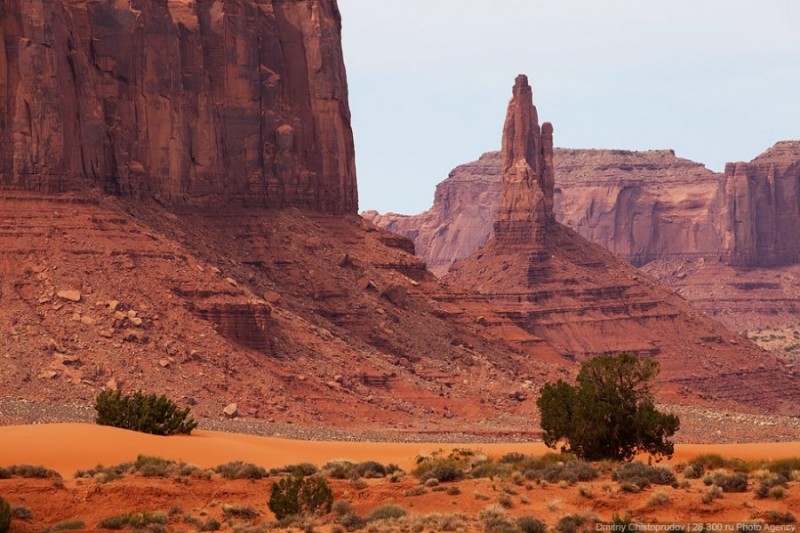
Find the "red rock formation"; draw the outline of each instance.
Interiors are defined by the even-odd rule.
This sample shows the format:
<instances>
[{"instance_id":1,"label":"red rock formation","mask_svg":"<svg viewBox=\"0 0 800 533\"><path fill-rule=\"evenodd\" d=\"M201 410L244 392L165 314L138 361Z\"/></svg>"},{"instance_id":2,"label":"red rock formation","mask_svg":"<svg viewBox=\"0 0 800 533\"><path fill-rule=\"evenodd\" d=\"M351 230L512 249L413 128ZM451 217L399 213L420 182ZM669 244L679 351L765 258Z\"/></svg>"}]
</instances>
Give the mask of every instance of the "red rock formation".
<instances>
[{"instance_id":1,"label":"red rock formation","mask_svg":"<svg viewBox=\"0 0 800 533\"><path fill-rule=\"evenodd\" d=\"M537 110L533 104L532 90L525 75L520 75L516 79L504 126L502 150L503 169L500 205L494 221L494 235L499 244L506 246L520 246L544 250L548 224L553 221L553 193L554 187L552 125L546 122L540 129Z\"/></svg>"},{"instance_id":2,"label":"red rock formation","mask_svg":"<svg viewBox=\"0 0 800 533\"><path fill-rule=\"evenodd\" d=\"M800 142L789 141L779 143L749 163L730 163L726 166L724 180L721 190L721 201L723 208L721 219L721 230L723 242L722 256L725 263L741 266L770 266L796 264L800 261L800 234L797 230L800 225Z\"/></svg>"},{"instance_id":3,"label":"red rock formation","mask_svg":"<svg viewBox=\"0 0 800 533\"><path fill-rule=\"evenodd\" d=\"M664 385L672 390L713 388L723 397L740 399L744 388L753 399L766 382L774 382L784 396L800 397L800 387L777 361L764 354L756 355L749 351L748 342L726 331L723 326L701 315L684 300L606 251L559 223L536 224L536 214L540 212L542 196L535 187L525 188L516 180L503 176L502 205L511 205L515 209L499 209L495 219L495 228L502 228L504 223L521 221L520 213L533 213L526 228L537 238L495 236L474 254L455 264L443 281L450 286L464 291L460 298L447 297L443 302L454 316L474 317L499 330L510 329L509 323L532 335L522 343L543 342L567 357L580 360L597 354L625 351L656 358L661 362ZM521 133L507 124L502 145L535 145L535 127ZM518 152L506 150L503 165L515 177L516 170L510 159ZM510 114L516 113L520 101L516 97L510 104ZM509 226L523 232L523 223ZM783 401L775 397L776 406ZM753 356L762 363L754 364Z\"/></svg>"},{"instance_id":4,"label":"red rock formation","mask_svg":"<svg viewBox=\"0 0 800 533\"><path fill-rule=\"evenodd\" d=\"M335 0L211 2L126 0L97 2L79 0L38 2L5 0L0 7L0 187L55 192L97 186L114 193L138 197L151 196L166 204L199 204L217 207L226 203L260 206L300 206L331 213L355 212L357 201L353 147L345 72L340 41L340 15Z\"/></svg>"}]
</instances>

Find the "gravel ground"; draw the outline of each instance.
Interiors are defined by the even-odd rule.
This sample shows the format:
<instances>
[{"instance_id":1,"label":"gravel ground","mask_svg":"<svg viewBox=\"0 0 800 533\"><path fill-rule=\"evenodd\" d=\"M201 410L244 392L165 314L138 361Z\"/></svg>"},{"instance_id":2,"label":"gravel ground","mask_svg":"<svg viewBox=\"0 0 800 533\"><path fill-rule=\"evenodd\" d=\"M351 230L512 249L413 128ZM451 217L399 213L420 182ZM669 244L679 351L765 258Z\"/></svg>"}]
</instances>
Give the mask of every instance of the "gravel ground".
<instances>
[{"instance_id":1,"label":"gravel ground","mask_svg":"<svg viewBox=\"0 0 800 533\"><path fill-rule=\"evenodd\" d=\"M495 434L483 431L479 434L451 432L444 433L410 429L402 430L387 428L376 431L369 431L325 426L307 427L261 420L237 418L233 420L198 418L199 428L204 429L312 441L430 442L488 443L493 442L527 442L540 440L535 433L511 431L507 428L498 428ZM659 408L678 414L681 420L681 430L676 441L687 443L735 443L760 442L800 441L800 417L781 417L747 414L683 406L659 406ZM56 405L22 399L0 398L0 425L57 423L62 422L93 422L95 409L89 405Z\"/></svg>"}]
</instances>

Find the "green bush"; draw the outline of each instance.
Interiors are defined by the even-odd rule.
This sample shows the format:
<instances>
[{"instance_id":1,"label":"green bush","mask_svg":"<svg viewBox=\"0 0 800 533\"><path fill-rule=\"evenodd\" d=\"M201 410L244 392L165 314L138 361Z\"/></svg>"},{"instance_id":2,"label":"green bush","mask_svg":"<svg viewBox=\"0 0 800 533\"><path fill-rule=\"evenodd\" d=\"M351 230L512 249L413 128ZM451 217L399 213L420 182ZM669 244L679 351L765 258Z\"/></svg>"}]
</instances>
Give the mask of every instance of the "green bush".
<instances>
[{"instance_id":1,"label":"green bush","mask_svg":"<svg viewBox=\"0 0 800 533\"><path fill-rule=\"evenodd\" d=\"M197 426L197 422L189 417L189 408L181 410L176 404L164 395L146 394L138 390L130 395L124 395L119 391L106 390L101 392L95 400L96 420L97 424L110 426L157 435L190 434Z\"/></svg>"},{"instance_id":2,"label":"green bush","mask_svg":"<svg viewBox=\"0 0 800 533\"><path fill-rule=\"evenodd\" d=\"M582 363L575 386L560 380L543 386L537 402L541 415L541 427L544 431L544 443L553 449L562 441L562 450L574 453L581 458L589 460L630 460L641 451L656 456L672 456L675 445L668 439L679 429L679 420L677 416L660 412L656 409L651 384L658 372L658 361L627 354L595 357Z\"/></svg>"},{"instance_id":3,"label":"green bush","mask_svg":"<svg viewBox=\"0 0 800 533\"><path fill-rule=\"evenodd\" d=\"M522 533L546 533L547 529L545 523L538 519L534 518L530 516L522 516L517 519L517 526Z\"/></svg>"},{"instance_id":4,"label":"green bush","mask_svg":"<svg viewBox=\"0 0 800 533\"><path fill-rule=\"evenodd\" d=\"M9 530L12 516L12 512L10 504L4 499L0 496L0 533L7 533Z\"/></svg>"},{"instance_id":5,"label":"green bush","mask_svg":"<svg viewBox=\"0 0 800 533\"><path fill-rule=\"evenodd\" d=\"M268 507L275 515L278 521L293 515L309 515L324 514L330 512L333 504L333 494L329 484L323 477L315 475L310 477L295 476L283 478L272 485Z\"/></svg>"},{"instance_id":6,"label":"green bush","mask_svg":"<svg viewBox=\"0 0 800 533\"><path fill-rule=\"evenodd\" d=\"M407 512L402 506L395 504L386 504L375 509L366 517L366 521L369 522L379 520L397 519L406 516Z\"/></svg>"},{"instance_id":7,"label":"green bush","mask_svg":"<svg viewBox=\"0 0 800 533\"><path fill-rule=\"evenodd\" d=\"M213 470L227 479L262 479L268 476L268 472L263 468L250 463L244 463L240 461L235 461L218 466Z\"/></svg>"},{"instance_id":8,"label":"green bush","mask_svg":"<svg viewBox=\"0 0 800 533\"><path fill-rule=\"evenodd\" d=\"M0 469L0 479L8 479L14 477L38 479L61 479L61 475L55 471L39 465L20 464L22 465L14 465Z\"/></svg>"},{"instance_id":9,"label":"green bush","mask_svg":"<svg viewBox=\"0 0 800 533\"><path fill-rule=\"evenodd\" d=\"M258 516L258 512L254 508L247 506L224 504L222 507L224 519L228 519L233 517L247 520L253 520Z\"/></svg>"},{"instance_id":10,"label":"green bush","mask_svg":"<svg viewBox=\"0 0 800 533\"><path fill-rule=\"evenodd\" d=\"M650 484L665 485L671 485L677 482L674 474L670 469L663 467L656 467L637 462L625 463L612 473L612 479L620 483L633 483L641 489L648 487Z\"/></svg>"},{"instance_id":11,"label":"green bush","mask_svg":"<svg viewBox=\"0 0 800 533\"><path fill-rule=\"evenodd\" d=\"M747 492L748 480L748 476L743 473L737 473L730 475L721 473L717 473L711 476L713 484L721 488L725 493L743 492Z\"/></svg>"},{"instance_id":12,"label":"green bush","mask_svg":"<svg viewBox=\"0 0 800 533\"><path fill-rule=\"evenodd\" d=\"M118 530L128 527L132 529L143 529L155 525L164 525L168 523L168 518L166 514L162 512L141 512L139 513L133 513L123 514L105 518L98 525L99 528L104 529Z\"/></svg>"}]
</instances>

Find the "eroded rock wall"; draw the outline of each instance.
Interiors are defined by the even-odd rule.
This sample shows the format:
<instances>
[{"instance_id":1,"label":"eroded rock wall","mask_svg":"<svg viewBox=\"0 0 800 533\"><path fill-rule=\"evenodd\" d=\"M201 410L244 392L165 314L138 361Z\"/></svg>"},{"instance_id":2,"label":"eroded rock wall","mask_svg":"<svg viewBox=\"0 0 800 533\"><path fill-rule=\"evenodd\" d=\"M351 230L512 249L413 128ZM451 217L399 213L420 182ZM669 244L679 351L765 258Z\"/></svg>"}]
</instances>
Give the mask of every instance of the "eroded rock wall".
<instances>
[{"instance_id":1,"label":"eroded rock wall","mask_svg":"<svg viewBox=\"0 0 800 533\"><path fill-rule=\"evenodd\" d=\"M153 197L166 204L191 204L219 207L228 203L273 207L298 206L329 213L356 212L357 192L347 87L340 38L341 22L336 0L249 0L237 2L176 0L153 2L146 0L5 0L0 7L0 186L8 188L55 192L97 187L123 195Z\"/></svg>"},{"instance_id":2,"label":"eroded rock wall","mask_svg":"<svg viewBox=\"0 0 800 533\"><path fill-rule=\"evenodd\" d=\"M672 150L631 151L617 150L554 149L555 186L554 211L556 220L636 266L656 261L693 260L701 259L741 267L764 267L796 264L800 259L800 234L795 229L800 226L800 141L782 141L749 163L730 163L723 174L715 173L701 164L677 157ZM500 152L489 152L476 161L459 166L437 188L433 206L426 212L413 216L367 212L363 215L377 224L412 238L420 255L436 275L441 276L456 262L472 253L494 235L492 222L501 203L502 157Z\"/></svg>"}]
</instances>

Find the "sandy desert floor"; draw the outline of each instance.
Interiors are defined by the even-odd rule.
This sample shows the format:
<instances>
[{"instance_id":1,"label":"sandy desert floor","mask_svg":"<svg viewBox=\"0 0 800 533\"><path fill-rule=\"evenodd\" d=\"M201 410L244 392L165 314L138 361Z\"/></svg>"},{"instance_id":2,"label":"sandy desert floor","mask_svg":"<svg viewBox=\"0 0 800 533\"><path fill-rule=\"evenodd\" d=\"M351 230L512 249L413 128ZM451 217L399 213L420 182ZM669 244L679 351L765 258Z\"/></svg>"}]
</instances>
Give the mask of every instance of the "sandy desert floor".
<instances>
[{"instance_id":1,"label":"sandy desert floor","mask_svg":"<svg viewBox=\"0 0 800 533\"><path fill-rule=\"evenodd\" d=\"M332 460L371 461L396 464L408 472L414 468L417 456L454 448L469 448L494 459L512 451L539 456L549 451L543 444L431 444L297 441L199 430L189 437L159 437L89 424L52 424L0 427L0 467L16 464L40 464L56 470L64 479L0 479L0 494L14 506L28 508L33 517L12 521L12 531L41 531L68 520L80 520L89 531L102 519L125 512L165 512L169 518L164 530L201 531L203 521L214 517L225 530L256 531L268 526L275 518L267 506L270 488L278 476L254 480L227 480L215 474L208 479L190 476L146 477L138 473L127 474L121 479L105 483L95 478L74 478L77 470L132 461L142 454L193 464L203 469L238 460L270 469L305 462L320 466ZM643 523L665 522L730 524L751 521L776 523L773 532L794 530L787 514L800 511L800 479L790 479L780 495L757 499L753 492L759 480L751 477L746 492L728 494L707 503L702 498L711 489L700 479L686 479L678 472L679 487L653 485L633 494L625 491L609 475L615 466L597 465L601 477L584 483L551 483L499 476L464 480L425 488L415 476L406 473L393 482L387 478L352 480L330 479L336 500L348 501L357 515L364 517L381 505L394 504L402 506L409 516L395 521L370 522L370 531L485 530L487 507L503 513L508 520L521 516L533 516L553 527L566 516L575 514L587 518L592 530L597 530L595 520L610 521L613 514L630 511L635 521ZM800 442L733 445L679 445L669 467L677 471L698 454L711 453L748 460L771 460L800 457ZM245 521L225 514L230 505L248 507L256 515ZM316 529L322 531L338 528L336 512L318 520Z\"/></svg>"}]
</instances>

